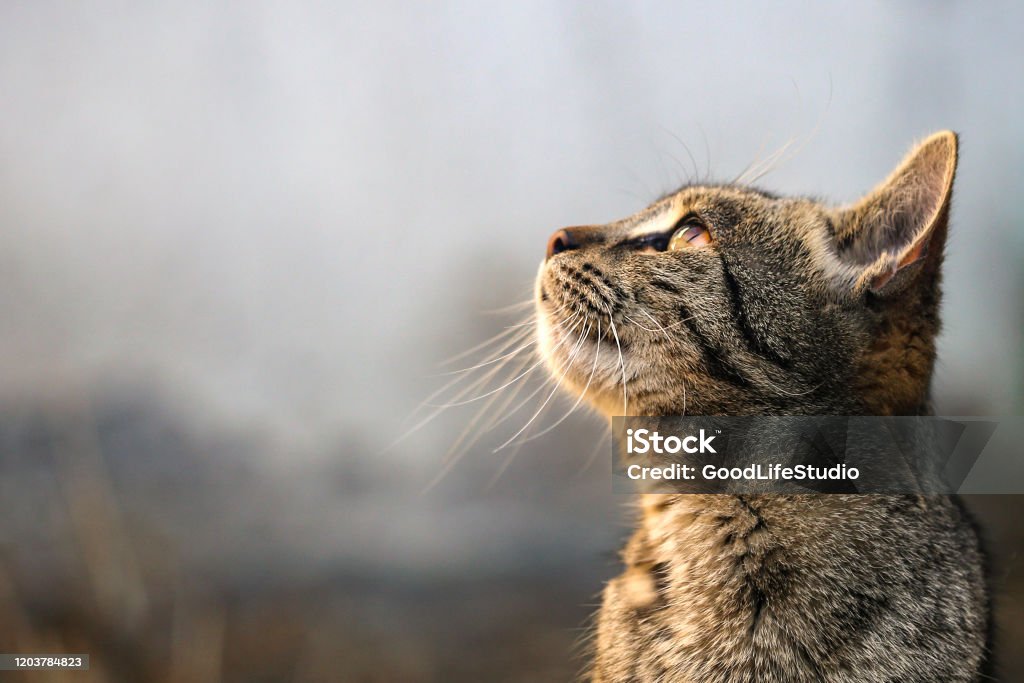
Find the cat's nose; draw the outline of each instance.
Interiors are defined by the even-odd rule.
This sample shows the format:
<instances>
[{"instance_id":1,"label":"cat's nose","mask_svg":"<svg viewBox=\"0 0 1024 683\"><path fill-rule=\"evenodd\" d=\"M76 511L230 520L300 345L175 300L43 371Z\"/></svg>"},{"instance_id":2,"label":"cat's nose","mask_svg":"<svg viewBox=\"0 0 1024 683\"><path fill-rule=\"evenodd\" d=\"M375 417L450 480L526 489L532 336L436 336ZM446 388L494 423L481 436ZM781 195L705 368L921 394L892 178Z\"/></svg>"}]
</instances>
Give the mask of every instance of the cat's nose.
<instances>
[{"instance_id":1,"label":"cat's nose","mask_svg":"<svg viewBox=\"0 0 1024 683\"><path fill-rule=\"evenodd\" d=\"M562 229L557 231L549 238L547 246L547 254L546 258L548 259L562 252L579 248L580 242L573 234L570 229Z\"/></svg>"}]
</instances>

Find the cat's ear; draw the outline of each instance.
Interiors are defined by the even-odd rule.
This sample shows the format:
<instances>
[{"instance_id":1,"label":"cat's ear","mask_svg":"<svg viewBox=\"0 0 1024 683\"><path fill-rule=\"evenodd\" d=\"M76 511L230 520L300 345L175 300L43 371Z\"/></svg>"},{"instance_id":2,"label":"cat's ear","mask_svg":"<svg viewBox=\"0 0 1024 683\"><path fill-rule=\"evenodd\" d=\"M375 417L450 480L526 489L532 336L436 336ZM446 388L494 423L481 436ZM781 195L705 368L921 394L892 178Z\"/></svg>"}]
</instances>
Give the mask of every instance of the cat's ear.
<instances>
[{"instance_id":1,"label":"cat's ear","mask_svg":"<svg viewBox=\"0 0 1024 683\"><path fill-rule=\"evenodd\" d=\"M879 296L890 296L901 292L926 269L937 270L945 240L950 200L957 161L957 135L950 131L944 131L932 135L915 147L887 179L855 204L837 210L833 217L835 228L835 252L840 260L846 286L855 294L869 291Z\"/></svg>"}]
</instances>

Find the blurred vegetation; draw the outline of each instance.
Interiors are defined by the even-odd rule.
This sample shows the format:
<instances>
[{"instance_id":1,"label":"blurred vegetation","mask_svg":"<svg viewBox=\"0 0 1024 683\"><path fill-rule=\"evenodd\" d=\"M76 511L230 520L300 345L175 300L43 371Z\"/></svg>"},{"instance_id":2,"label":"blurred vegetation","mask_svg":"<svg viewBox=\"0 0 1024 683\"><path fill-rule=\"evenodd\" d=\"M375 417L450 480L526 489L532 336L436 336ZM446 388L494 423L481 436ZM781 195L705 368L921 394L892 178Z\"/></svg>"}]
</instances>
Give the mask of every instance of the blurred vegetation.
<instances>
[{"instance_id":1,"label":"blurred vegetation","mask_svg":"<svg viewBox=\"0 0 1024 683\"><path fill-rule=\"evenodd\" d=\"M258 496L268 503L261 513L271 518L279 511L258 472L244 466L219 468L246 447L232 438L199 438L160 409L136 396L132 401L84 402L0 413L0 476L3 505L0 533L0 651L18 653L89 653L91 672L8 672L2 680L196 683L220 681L339 681L403 683L477 681L568 681L580 670L588 616L596 605L601 579L617 572L613 554L594 555L588 565L540 571L479 571L471 564L445 576L359 569L342 561L297 578L285 562L260 561L257 555L231 551L228 523L238 498ZM1024 653L1008 645L1024 638L1024 524L1024 497L974 497L968 502L980 515L994 552L998 637L1005 680L1017 680L1024 669ZM159 509L180 512L188 519L153 518L141 503L156 496L182 504ZM216 566L197 561L190 540L216 554L218 538L224 551ZM270 542L267 557L290 550ZM415 513L406 504L395 502L395 514Z\"/></svg>"},{"instance_id":2,"label":"blurred vegetation","mask_svg":"<svg viewBox=\"0 0 1024 683\"><path fill-rule=\"evenodd\" d=\"M132 401L88 402L0 412L0 470L3 514L0 518L0 651L12 653L89 653L91 672L5 672L3 681L141 681L194 683L218 681L563 681L571 679L581 664L575 654L598 584L594 568L545 575L481 572L469 564L456 576L416 576L382 567L376 572L342 564L322 566L298 579L287 562L259 562L231 550L229 522L238 499L257 495L270 504L260 513L270 518L278 512L258 475L246 467L222 467L242 446L230 440L199 439L152 404L135 396ZM197 562L191 542L209 547L215 563ZM183 503L159 508L156 520L143 503L153 498ZM269 541L267 557L290 551ZM218 556L216 539L223 540L223 554ZM407 507L395 500L395 515Z\"/></svg>"}]
</instances>

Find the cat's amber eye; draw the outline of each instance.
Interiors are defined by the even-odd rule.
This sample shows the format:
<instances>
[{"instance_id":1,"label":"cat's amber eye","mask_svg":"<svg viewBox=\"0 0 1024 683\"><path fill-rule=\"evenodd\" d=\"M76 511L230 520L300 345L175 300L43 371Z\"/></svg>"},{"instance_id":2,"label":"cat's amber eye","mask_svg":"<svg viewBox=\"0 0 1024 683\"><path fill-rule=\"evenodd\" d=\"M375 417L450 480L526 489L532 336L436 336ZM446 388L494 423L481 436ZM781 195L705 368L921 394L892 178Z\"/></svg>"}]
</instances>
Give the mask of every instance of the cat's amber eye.
<instances>
[{"instance_id":1,"label":"cat's amber eye","mask_svg":"<svg viewBox=\"0 0 1024 683\"><path fill-rule=\"evenodd\" d=\"M695 221L686 223L674 232L669 242L668 249L673 251L682 249L704 247L711 243L711 235L708 229L701 223Z\"/></svg>"}]
</instances>

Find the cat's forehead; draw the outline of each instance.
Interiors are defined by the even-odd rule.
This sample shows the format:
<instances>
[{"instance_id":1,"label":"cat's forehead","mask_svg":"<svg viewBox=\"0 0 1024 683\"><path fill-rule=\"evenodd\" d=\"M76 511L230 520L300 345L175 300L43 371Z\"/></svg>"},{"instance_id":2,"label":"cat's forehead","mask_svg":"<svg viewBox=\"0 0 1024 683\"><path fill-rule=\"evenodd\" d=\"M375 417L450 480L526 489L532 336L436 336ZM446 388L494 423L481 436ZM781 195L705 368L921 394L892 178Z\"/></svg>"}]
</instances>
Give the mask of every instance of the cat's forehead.
<instances>
[{"instance_id":1,"label":"cat's forehead","mask_svg":"<svg viewBox=\"0 0 1024 683\"><path fill-rule=\"evenodd\" d=\"M685 216L695 214L712 221L735 222L751 214L766 216L775 211L782 211L792 208L793 201L757 189L732 185L692 185L683 187L662 197L641 211L617 223L616 227L628 231L639 230L643 231L666 229Z\"/></svg>"}]
</instances>

